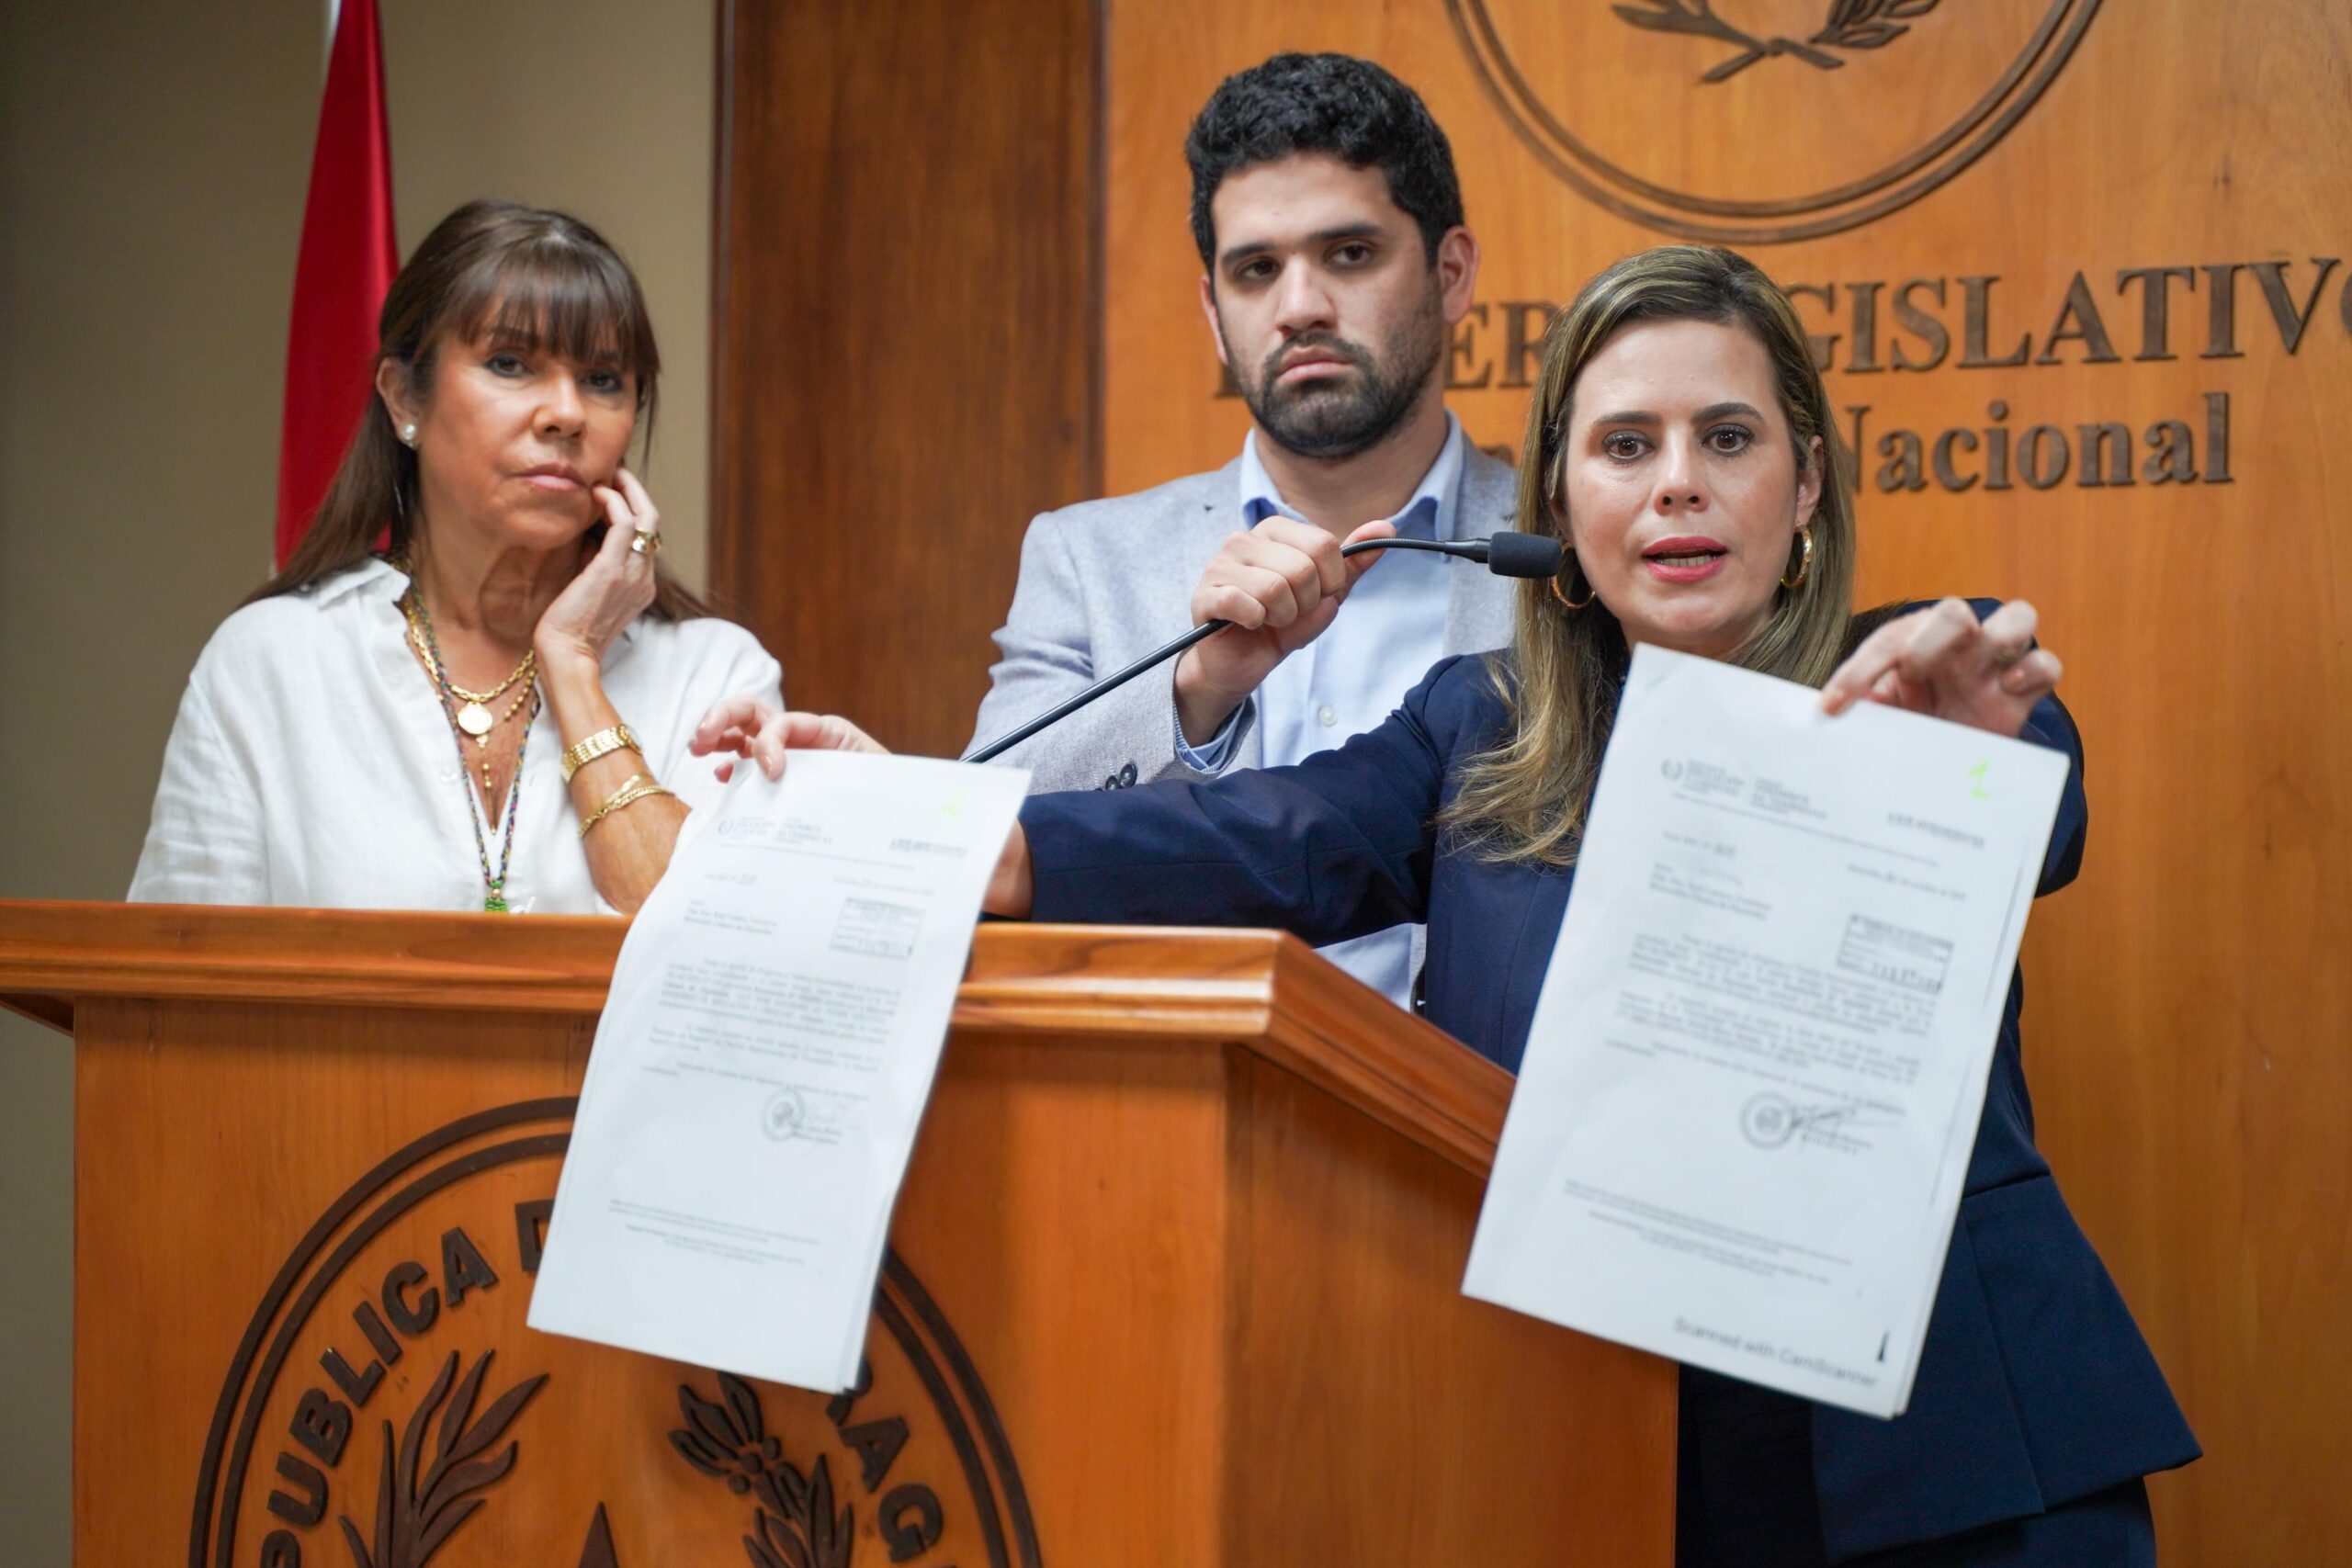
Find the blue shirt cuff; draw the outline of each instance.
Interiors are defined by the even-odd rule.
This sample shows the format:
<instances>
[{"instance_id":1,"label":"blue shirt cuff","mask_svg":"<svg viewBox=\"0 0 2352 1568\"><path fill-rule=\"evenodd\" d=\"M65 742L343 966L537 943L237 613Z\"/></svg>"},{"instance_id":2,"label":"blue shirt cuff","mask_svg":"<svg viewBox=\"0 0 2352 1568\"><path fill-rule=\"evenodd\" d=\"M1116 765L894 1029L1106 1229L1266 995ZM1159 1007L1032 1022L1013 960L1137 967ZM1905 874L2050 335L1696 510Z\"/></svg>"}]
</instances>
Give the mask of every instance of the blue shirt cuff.
<instances>
[{"instance_id":1,"label":"blue shirt cuff","mask_svg":"<svg viewBox=\"0 0 2352 1568\"><path fill-rule=\"evenodd\" d=\"M1194 748L1186 742L1180 716L1176 714L1172 699L1170 711L1175 759L1182 764L1197 772L1214 774L1221 773L1228 763L1244 710L1252 697L1237 706L1213 737L1200 747Z\"/></svg>"}]
</instances>

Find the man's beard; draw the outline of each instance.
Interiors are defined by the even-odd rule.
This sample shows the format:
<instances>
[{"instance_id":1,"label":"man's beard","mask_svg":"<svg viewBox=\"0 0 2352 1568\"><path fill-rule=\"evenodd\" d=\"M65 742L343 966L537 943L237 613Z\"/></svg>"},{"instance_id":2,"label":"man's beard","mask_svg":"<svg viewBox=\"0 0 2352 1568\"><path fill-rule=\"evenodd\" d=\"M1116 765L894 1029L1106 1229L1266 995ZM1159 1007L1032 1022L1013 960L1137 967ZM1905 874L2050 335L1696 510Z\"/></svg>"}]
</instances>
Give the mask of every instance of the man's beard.
<instances>
[{"instance_id":1,"label":"man's beard","mask_svg":"<svg viewBox=\"0 0 2352 1568\"><path fill-rule=\"evenodd\" d=\"M1269 355L1254 380L1237 377L1246 405L1267 437L1295 456L1323 459L1349 458L1378 444L1397 428L1419 404L1446 344L1443 321L1434 288L1400 334L1385 365L1363 347L1330 333L1309 332L1288 340ZM1295 388L1276 384L1283 360L1306 348L1321 350L1354 367L1354 377L1315 378Z\"/></svg>"}]
</instances>

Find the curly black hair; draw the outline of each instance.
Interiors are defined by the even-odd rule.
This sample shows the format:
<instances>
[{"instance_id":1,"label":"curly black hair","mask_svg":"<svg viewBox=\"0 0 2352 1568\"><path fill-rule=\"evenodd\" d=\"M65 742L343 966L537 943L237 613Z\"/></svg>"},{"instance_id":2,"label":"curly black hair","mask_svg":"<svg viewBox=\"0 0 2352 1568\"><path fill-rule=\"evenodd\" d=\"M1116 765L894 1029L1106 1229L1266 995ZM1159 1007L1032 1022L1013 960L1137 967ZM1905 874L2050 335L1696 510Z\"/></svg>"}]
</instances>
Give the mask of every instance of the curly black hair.
<instances>
[{"instance_id":1,"label":"curly black hair","mask_svg":"<svg viewBox=\"0 0 2352 1568\"><path fill-rule=\"evenodd\" d=\"M1188 132L1185 151L1192 175L1191 223L1204 265L1213 269L1216 240L1211 203L1227 176L1250 166L1303 153L1329 154L1356 168L1379 168L1385 176L1393 201L1416 220L1431 263L1445 231L1465 220L1449 141L1415 92L1378 64L1348 55L1283 53L1223 80Z\"/></svg>"}]
</instances>

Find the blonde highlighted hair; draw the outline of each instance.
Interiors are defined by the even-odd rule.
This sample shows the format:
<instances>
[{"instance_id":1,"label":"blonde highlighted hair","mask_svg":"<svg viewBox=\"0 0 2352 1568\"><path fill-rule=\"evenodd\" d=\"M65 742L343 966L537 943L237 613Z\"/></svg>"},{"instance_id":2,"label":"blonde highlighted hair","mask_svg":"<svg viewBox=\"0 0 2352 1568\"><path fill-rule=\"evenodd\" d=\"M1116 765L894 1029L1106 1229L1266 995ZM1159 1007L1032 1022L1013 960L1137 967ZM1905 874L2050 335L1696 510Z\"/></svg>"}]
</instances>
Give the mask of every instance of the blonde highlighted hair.
<instances>
[{"instance_id":1,"label":"blonde highlighted hair","mask_svg":"<svg viewBox=\"0 0 2352 1568\"><path fill-rule=\"evenodd\" d=\"M1838 437L1806 333L1787 296L1751 262L1725 249L1674 244L1623 258L1591 279L1552 323L1543 342L1519 469L1518 526L1554 534L1572 547L1565 491L1571 398L1582 369L1619 331L1633 323L1695 320L1745 328L1768 352L1800 475L1812 464L1817 438L1824 471L1811 525L1811 560L1797 589L1779 589L1768 621L1731 661L1815 687L1826 680L1850 644L1856 536L1847 455ZM1494 860L1565 866L1577 859L1585 816L1614 716L1628 650L1617 619L1596 596L1581 609L1566 610L1544 579L1521 585L1511 660L1489 661L1511 721L1504 742L1465 766L1460 789L1440 818L1442 829ZM1572 553L1563 574L1573 580L1577 571Z\"/></svg>"}]
</instances>

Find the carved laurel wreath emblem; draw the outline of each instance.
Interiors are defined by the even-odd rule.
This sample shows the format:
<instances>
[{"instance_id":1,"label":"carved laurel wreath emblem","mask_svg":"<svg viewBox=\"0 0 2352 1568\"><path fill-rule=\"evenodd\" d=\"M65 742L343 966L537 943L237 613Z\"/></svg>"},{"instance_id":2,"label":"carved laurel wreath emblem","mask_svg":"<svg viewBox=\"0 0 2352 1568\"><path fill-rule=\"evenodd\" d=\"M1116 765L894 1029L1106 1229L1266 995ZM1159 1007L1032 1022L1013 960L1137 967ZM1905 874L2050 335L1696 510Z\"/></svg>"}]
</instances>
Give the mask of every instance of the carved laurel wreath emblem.
<instances>
[{"instance_id":1,"label":"carved laurel wreath emblem","mask_svg":"<svg viewBox=\"0 0 2352 1568\"><path fill-rule=\"evenodd\" d=\"M1649 30L1696 35L1717 39L1739 51L1702 74L1702 84L1717 84L1768 58L1787 56L1826 71L1840 68L1847 62L1826 50L1876 50L1909 31L1909 22L1933 10L1939 0L1832 0L1824 26L1804 41L1780 36L1761 39L1717 16L1712 0L1646 0L1646 5L1621 4L1611 8L1625 22Z\"/></svg>"},{"instance_id":2,"label":"carved laurel wreath emblem","mask_svg":"<svg viewBox=\"0 0 2352 1568\"><path fill-rule=\"evenodd\" d=\"M721 1372L717 1375L723 1404L704 1400L687 1384L679 1385L679 1403L688 1425L668 1434L674 1450L696 1470L723 1480L733 1494L750 1496L756 1506L752 1533L741 1538L753 1568L848 1568L854 1541L854 1509L846 1505L834 1513L834 1492L826 1458L820 1454L806 1474L784 1457L778 1439L767 1433L758 1394L747 1382Z\"/></svg>"},{"instance_id":3,"label":"carved laurel wreath emblem","mask_svg":"<svg viewBox=\"0 0 2352 1568\"><path fill-rule=\"evenodd\" d=\"M511 1439L495 1454L482 1458L548 1379L545 1373L529 1378L501 1395L476 1420L473 1410L494 1352L485 1350L451 1393L459 1367L459 1355L452 1349L425 1396L407 1422L396 1452L390 1421L382 1422L382 1447L372 1540L364 1539L350 1517L339 1516L341 1529L356 1568L422 1568L485 1500L480 1494L503 1477L514 1463L519 1445ZM429 1461L424 1454L427 1432L447 1396Z\"/></svg>"}]
</instances>

